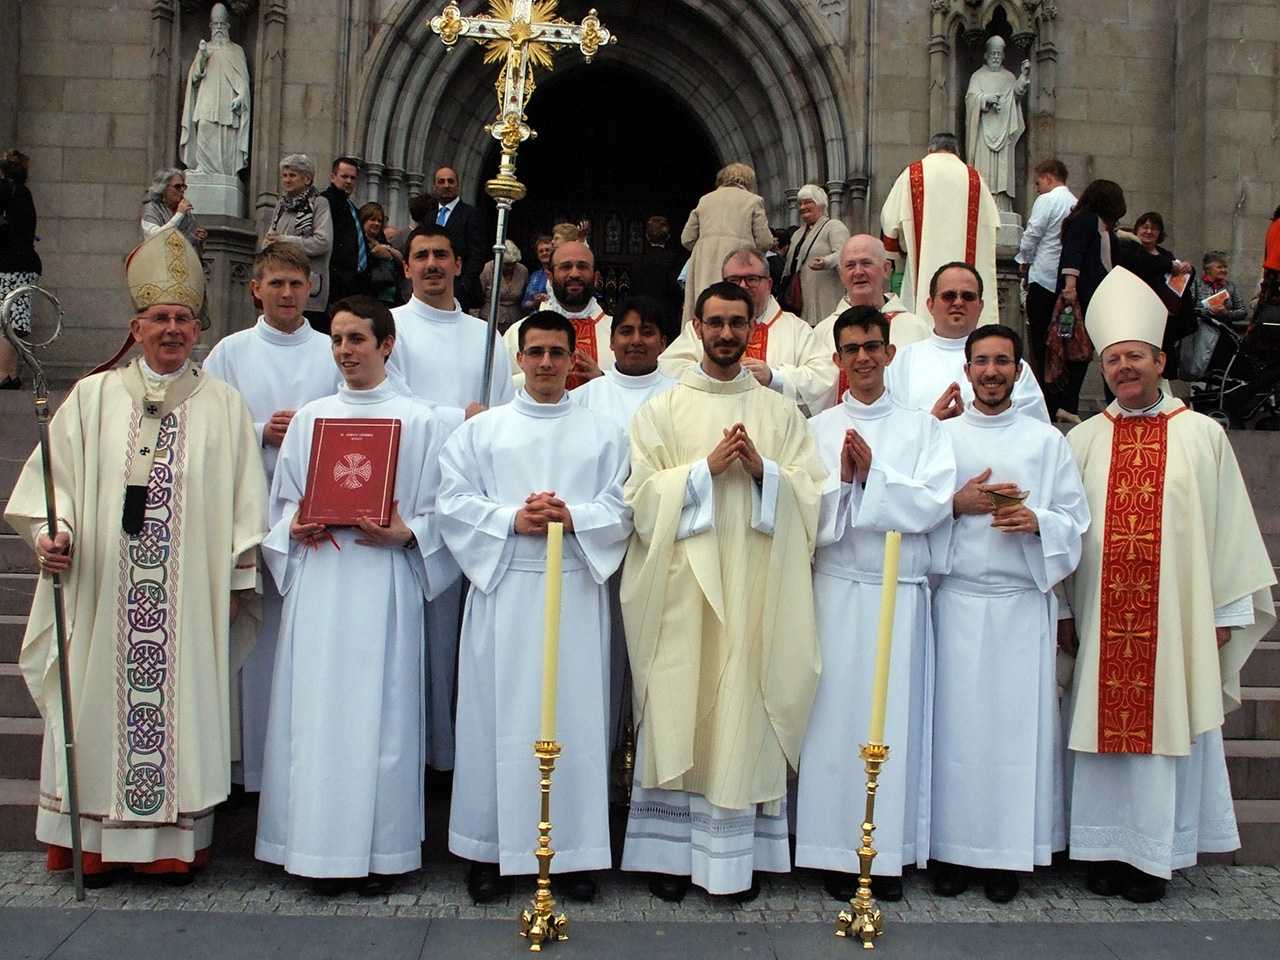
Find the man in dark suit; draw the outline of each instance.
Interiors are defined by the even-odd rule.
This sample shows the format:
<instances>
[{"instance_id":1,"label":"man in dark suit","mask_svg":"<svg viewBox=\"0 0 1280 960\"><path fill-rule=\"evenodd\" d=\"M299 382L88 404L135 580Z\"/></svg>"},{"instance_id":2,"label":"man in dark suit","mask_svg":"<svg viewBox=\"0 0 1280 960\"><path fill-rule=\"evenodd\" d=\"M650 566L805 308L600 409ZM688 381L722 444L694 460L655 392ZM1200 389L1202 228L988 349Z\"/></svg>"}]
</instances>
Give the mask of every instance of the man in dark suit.
<instances>
[{"instance_id":1,"label":"man in dark suit","mask_svg":"<svg viewBox=\"0 0 1280 960\"><path fill-rule=\"evenodd\" d=\"M460 200L458 175L452 167L442 166L435 173L435 194L439 205L436 214L436 224L444 228L452 243L453 248L461 259L461 272L455 280L455 295L464 311L481 305L483 298L479 277L483 267L491 255L485 240L481 212L474 207Z\"/></svg>"},{"instance_id":2,"label":"man in dark suit","mask_svg":"<svg viewBox=\"0 0 1280 960\"><path fill-rule=\"evenodd\" d=\"M329 267L329 303L335 303L348 296L365 292L365 278L368 256L367 245L353 198L359 175L358 161L348 157L338 157L332 164L330 185L322 192L330 207L333 231L333 244Z\"/></svg>"},{"instance_id":3,"label":"man in dark suit","mask_svg":"<svg viewBox=\"0 0 1280 960\"><path fill-rule=\"evenodd\" d=\"M647 219L645 230L646 240L643 254L632 266L630 280L630 294L652 297L662 305L665 325L663 331L670 342L678 336L683 300L683 294L676 279L686 257L683 250L672 249L669 243L670 229L667 217L652 216Z\"/></svg>"}]
</instances>

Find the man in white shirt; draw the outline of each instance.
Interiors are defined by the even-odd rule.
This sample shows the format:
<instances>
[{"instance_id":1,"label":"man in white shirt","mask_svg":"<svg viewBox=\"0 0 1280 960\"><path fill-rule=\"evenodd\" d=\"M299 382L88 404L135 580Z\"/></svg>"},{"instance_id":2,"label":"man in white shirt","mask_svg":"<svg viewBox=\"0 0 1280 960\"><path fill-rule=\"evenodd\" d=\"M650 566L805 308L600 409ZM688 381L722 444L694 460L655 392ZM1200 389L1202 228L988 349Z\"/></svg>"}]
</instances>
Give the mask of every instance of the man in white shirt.
<instances>
[{"instance_id":1,"label":"man in white shirt","mask_svg":"<svg viewBox=\"0 0 1280 960\"><path fill-rule=\"evenodd\" d=\"M1043 385L1046 338L1055 303L1058 266L1061 253L1061 230L1063 221L1076 204L1076 196L1067 188L1068 170L1061 161L1051 158L1038 164L1035 169L1035 185L1039 195L1033 204L1015 260L1020 266L1020 272L1026 292L1026 311L1028 323L1028 359L1034 375Z\"/></svg>"},{"instance_id":2,"label":"man in white shirt","mask_svg":"<svg viewBox=\"0 0 1280 960\"><path fill-rule=\"evenodd\" d=\"M255 256L250 287L254 296L262 303L263 313L254 327L231 334L214 345L204 365L204 371L239 391L248 407L260 444L268 488L274 475L278 453L295 412L306 403L333 394L342 380L333 361L329 338L307 324L303 313L310 285L310 260L297 245L280 242L268 245ZM263 578L262 618L256 644L232 684L233 713L240 732L240 758L233 756L232 779L252 792L260 791L271 687L282 600L270 576Z\"/></svg>"},{"instance_id":3,"label":"man in white shirt","mask_svg":"<svg viewBox=\"0 0 1280 960\"><path fill-rule=\"evenodd\" d=\"M975 390L965 376L965 341L978 325L983 309L983 281L973 265L955 260L939 266L928 284L927 307L934 323L933 333L927 338L901 348L894 363L887 368L886 385L891 395L902 405L931 412L941 421L959 416L973 400ZM1024 361L1019 364L1012 400L1015 411L1049 422L1048 412L1040 387Z\"/></svg>"}]
</instances>

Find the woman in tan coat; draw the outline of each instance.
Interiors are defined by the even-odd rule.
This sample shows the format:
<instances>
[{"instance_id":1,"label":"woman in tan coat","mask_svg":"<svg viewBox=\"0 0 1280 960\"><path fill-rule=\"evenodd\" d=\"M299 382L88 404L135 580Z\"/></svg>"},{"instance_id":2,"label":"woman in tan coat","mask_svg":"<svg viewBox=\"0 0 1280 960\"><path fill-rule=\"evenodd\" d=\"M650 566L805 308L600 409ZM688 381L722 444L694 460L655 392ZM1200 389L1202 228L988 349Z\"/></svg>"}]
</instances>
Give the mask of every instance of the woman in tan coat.
<instances>
[{"instance_id":1,"label":"woman in tan coat","mask_svg":"<svg viewBox=\"0 0 1280 960\"><path fill-rule=\"evenodd\" d=\"M733 162L722 169L716 177L716 189L702 196L689 217L681 237L682 244L691 254L684 296L683 318L686 323L692 318L694 303L701 292L712 283L721 281L723 261L727 255L746 246L767 251L773 242L763 200L756 192L756 174L749 165Z\"/></svg>"}]
</instances>

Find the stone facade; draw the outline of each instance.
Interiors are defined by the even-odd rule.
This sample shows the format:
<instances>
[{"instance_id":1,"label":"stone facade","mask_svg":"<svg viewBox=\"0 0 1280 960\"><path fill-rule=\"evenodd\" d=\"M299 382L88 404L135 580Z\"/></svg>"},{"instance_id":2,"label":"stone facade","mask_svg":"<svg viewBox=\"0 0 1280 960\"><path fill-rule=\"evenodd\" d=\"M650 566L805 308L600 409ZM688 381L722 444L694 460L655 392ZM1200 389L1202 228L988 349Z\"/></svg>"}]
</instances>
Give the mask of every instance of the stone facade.
<instances>
[{"instance_id":1,"label":"stone facade","mask_svg":"<svg viewBox=\"0 0 1280 960\"><path fill-rule=\"evenodd\" d=\"M1069 166L1076 189L1099 176L1125 185L1131 215L1153 208L1164 212L1175 251L1194 258L1209 245L1232 251L1244 287L1256 277L1263 233L1280 196L1275 130L1280 123L1280 22L1273 0L771 0L680 0L661 6L661 21L647 4L595 4L621 43L602 54L643 74L684 104L706 129L721 162L743 158L755 165L774 222L794 221L794 190L807 181L822 184L852 229L875 229L880 204L901 167L920 155L930 132L959 123L954 112L985 25L999 18L1013 38L1009 57L1033 61L1021 168L1055 153ZM122 257L138 239L137 212L152 169L175 162L181 85L211 5L201 0L0 0L0 137L31 154L46 283L68 307L68 331L52 357L70 376L113 351L129 310L120 278ZM435 163L447 159L459 168L467 198L475 200L490 142L482 129L493 113L492 74L469 43L448 54L425 25L444 0L241 0L233 4L232 38L246 49L255 79L248 227L260 229L275 201L277 160L285 152L307 152L323 173L336 153L353 153L367 164L360 197L383 201L395 222L405 222L408 196L422 189ZM577 19L589 4L564 1L561 12ZM1033 193L1029 177L1018 187L1023 213ZM244 325L246 306L214 328Z\"/></svg>"}]
</instances>

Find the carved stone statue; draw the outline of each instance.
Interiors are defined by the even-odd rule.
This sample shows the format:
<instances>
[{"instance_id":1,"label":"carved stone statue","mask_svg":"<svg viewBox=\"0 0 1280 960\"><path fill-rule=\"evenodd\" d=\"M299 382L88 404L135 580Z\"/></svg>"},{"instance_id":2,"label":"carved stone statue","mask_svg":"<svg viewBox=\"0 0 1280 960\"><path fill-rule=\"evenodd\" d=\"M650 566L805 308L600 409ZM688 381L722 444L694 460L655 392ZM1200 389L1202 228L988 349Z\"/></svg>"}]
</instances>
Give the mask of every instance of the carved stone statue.
<instances>
[{"instance_id":1,"label":"carved stone statue","mask_svg":"<svg viewBox=\"0 0 1280 960\"><path fill-rule=\"evenodd\" d=\"M967 159L981 174L1001 210L1011 210L1013 198L1016 194L1015 147L1025 130L1020 100L1030 84L1030 61L1024 61L1017 77L1003 67L1005 42L1001 36L994 35L985 43L984 66L973 73L965 97Z\"/></svg>"},{"instance_id":2,"label":"carved stone statue","mask_svg":"<svg viewBox=\"0 0 1280 960\"><path fill-rule=\"evenodd\" d=\"M251 84L245 52L229 38L230 21L227 6L217 2L210 13L210 40L201 40L188 74L182 117L180 144L180 157L189 170L195 173L233 178L248 165L249 155Z\"/></svg>"}]
</instances>

